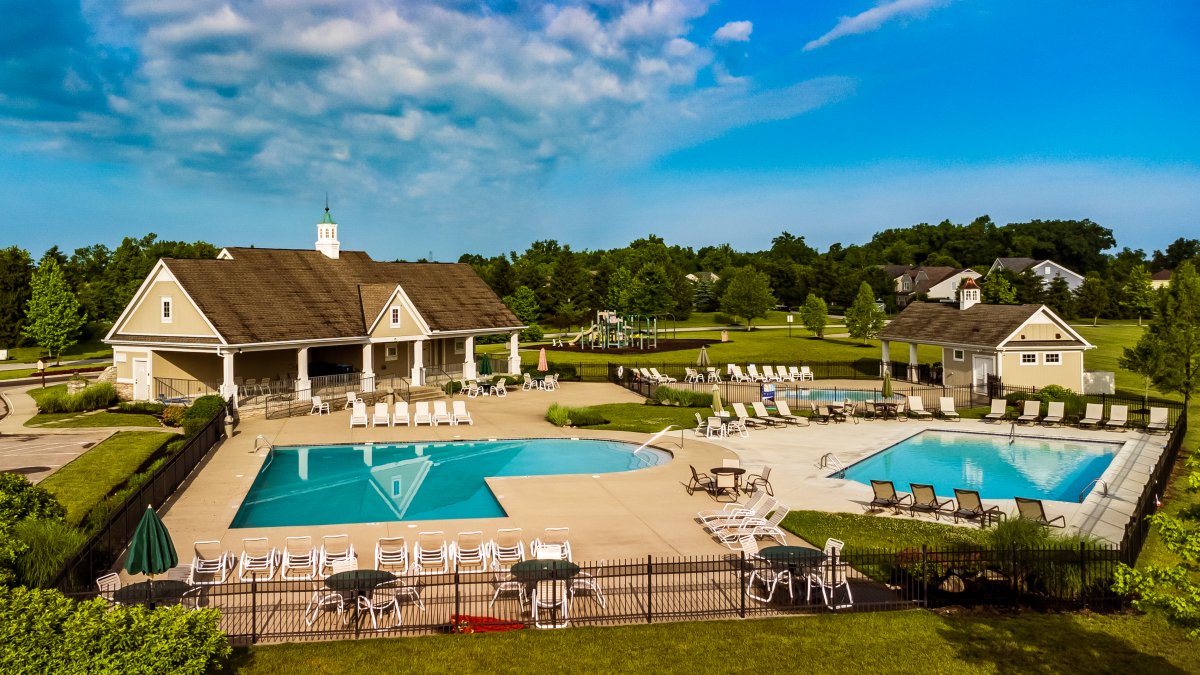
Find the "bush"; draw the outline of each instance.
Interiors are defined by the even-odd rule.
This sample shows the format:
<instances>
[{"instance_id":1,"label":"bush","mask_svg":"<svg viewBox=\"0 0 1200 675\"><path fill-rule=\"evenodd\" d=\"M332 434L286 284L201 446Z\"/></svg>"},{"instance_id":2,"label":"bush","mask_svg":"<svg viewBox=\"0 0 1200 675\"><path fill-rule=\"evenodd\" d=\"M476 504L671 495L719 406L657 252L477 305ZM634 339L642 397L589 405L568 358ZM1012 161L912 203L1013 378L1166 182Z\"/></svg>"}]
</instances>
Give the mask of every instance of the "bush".
<instances>
[{"instance_id":1,"label":"bush","mask_svg":"<svg viewBox=\"0 0 1200 675\"><path fill-rule=\"evenodd\" d=\"M724 313L717 312L714 316L714 322L721 325L726 325L733 326L738 325L737 319Z\"/></svg>"},{"instance_id":2,"label":"bush","mask_svg":"<svg viewBox=\"0 0 1200 675\"><path fill-rule=\"evenodd\" d=\"M569 426L580 427L606 424L610 421L598 411L592 408L571 408L555 403L548 408L546 415L546 420L558 427Z\"/></svg>"},{"instance_id":3,"label":"bush","mask_svg":"<svg viewBox=\"0 0 1200 675\"><path fill-rule=\"evenodd\" d=\"M443 387L443 392L448 395L452 396L462 391L463 387L462 381L453 380L446 383Z\"/></svg>"},{"instance_id":4,"label":"bush","mask_svg":"<svg viewBox=\"0 0 1200 675\"><path fill-rule=\"evenodd\" d=\"M535 323L531 324L520 333L519 340L525 342L537 342L542 340L544 336L544 332L541 326Z\"/></svg>"},{"instance_id":5,"label":"bush","mask_svg":"<svg viewBox=\"0 0 1200 675\"><path fill-rule=\"evenodd\" d=\"M161 403L140 401L138 402L120 402L117 407L120 412L135 414L141 414L162 415L167 406Z\"/></svg>"},{"instance_id":6,"label":"bush","mask_svg":"<svg viewBox=\"0 0 1200 675\"><path fill-rule=\"evenodd\" d=\"M183 415L182 424L185 436L190 437L196 434L218 414L224 415L226 402L220 395L208 395L196 399Z\"/></svg>"},{"instance_id":7,"label":"bush","mask_svg":"<svg viewBox=\"0 0 1200 675\"><path fill-rule=\"evenodd\" d=\"M711 407L713 400L711 392L696 391L674 388L666 386L659 386L655 392L654 399L660 404L702 408Z\"/></svg>"},{"instance_id":8,"label":"bush","mask_svg":"<svg viewBox=\"0 0 1200 675\"><path fill-rule=\"evenodd\" d=\"M0 590L0 633L6 637L0 647L0 671L10 673L78 673L103 672L203 674L218 669L231 652L228 641L219 629L219 613L212 609L191 611L179 605L152 610L139 606L111 606L101 598L79 603L56 591L13 588Z\"/></svg>"},{"instance_id":9,"label":"bush","mask_svg":"<svg viewBox=\"0 0 1200 675\"><path fill-rule=\"evenodd\" d=\"M177 427L182 425L187 408L181 405L168 405L162 410L161 420L164 425Z\"/></svg>"},{"instance_id":10,"label":"bush","mask_svg":"<svg viewBox=\"0 0 1200 675\"><path fill-rule=\"evenodd\" d=\"M570 424L569 412L568 408L557 403L554 403L548 408L545 419L552 424L559 427L563 427Z\"/></svg>"},{"instance_id":11,"label":"bush","mask_svg":"<svg viewBox=\"0 0 1200 675\"><path fill-rule=\"evenodd\" d=\"M16 570L19 581L24 585L32 587L47 587L60 571L66 559L82 546L87 537L83 532L60 520L26 520L16 524L13 529L13 536L23 543L27 550L16 560Z\"/></svg>"},{"instance_id":12,"label":"bush","mask_svg":"<svg viewBox=\"0 0 1200 675\"><path fill-rule=\"evenodd\" d=\"M111 383L104 382L89 386L76 394L68 394L63 390L55 389L44 392L39 398L37 402L39 410L44 413L67 413L82 412L106 408L114 403L117 399L117 392Z\"/></svg>"},{"instance_id":13,"label":"bush","mask_svg":"<svg viewBox=\"0 0 1200 675\"><path fill-rule=\"evenodd\" d=\"M27 519L51 519L60 520L65 517L66 510L48 490L32 484L27 478L18 474L8 473L0 473L0 521L11 523Z\"/></svg>"}]
</instances>

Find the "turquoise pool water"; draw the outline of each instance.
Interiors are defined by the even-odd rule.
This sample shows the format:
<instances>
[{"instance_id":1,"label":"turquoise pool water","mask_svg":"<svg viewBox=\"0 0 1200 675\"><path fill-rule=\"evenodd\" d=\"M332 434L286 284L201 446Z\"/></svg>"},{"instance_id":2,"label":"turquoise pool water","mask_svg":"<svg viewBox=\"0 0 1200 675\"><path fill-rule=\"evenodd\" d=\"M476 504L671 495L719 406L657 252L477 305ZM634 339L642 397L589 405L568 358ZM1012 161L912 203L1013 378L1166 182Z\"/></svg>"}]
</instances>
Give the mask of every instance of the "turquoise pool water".
<instances>
[{"instance_id":1,"label":"turquoise pool water","mask_svg":"<svg viewBox=\"0 0 1200 675\"><path fill-rule=\"evenodd\" d=\"M834 475L869 485L871 480L893 480L898 491L908 492L910 483L934 484L938 496L953 496L954 488L978 490L984 499L1011 499L1017 496L1071 502L1081 502L1080 493L1107 469L1122 444L1033 437L1016 437L1013 442L1005 435L926 430L863 460Z\"/></svg>"},{"instance_id":2,"label":"turquoise pool water","mask_svg":"<svg viewBox=\"0 0 1200 675\"><path fill-rule=\"evenodd\" d=\"M800 389L796 390L789 390L776 393L776 397L785 396L789 404L810 402L842 402L847 401L858 402L884 400L878 391L835 389ZM896 395L892 399L899 400L903 397Z\"/></svg>"},{"instance_id":3,"label":"turquoise pool water","mask_svg":"<svg viewBox=\"0 0 1200 675\"><path fill-rule=\"evenodd\" d=\"M671 454L648 448L633 454L637 445L608 441L559 439L522 439L494 441L432 443L278 447L269 455L231 523L231 528L317 525L412 520L500 517L506 514L485 483L484 477L607 473L634 470L671 461Z\"/></svg>"}]
</instances>

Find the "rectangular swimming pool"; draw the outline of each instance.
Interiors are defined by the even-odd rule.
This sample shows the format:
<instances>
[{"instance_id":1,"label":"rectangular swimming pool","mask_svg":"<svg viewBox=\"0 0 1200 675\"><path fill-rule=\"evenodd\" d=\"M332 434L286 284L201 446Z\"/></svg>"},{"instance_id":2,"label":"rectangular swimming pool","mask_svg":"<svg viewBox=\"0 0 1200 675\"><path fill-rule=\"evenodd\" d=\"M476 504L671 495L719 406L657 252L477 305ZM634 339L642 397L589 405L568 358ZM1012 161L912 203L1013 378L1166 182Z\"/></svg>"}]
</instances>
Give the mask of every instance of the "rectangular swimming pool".
<instances>
[{"instance_id":1,"label":"rectangular swimming pool","mask_svg":"<svg viewBox=\"0 0 1200 675\"><path fill-rule=\"evenodd\" d=\"M317 525L412 520L504 517L505 512L485 482L486 477L605 473L640 469L670 461L670 453L646 447L635 453L636 445L613 441L565 439L520 439L495 441L279 447L272 449L232 522L232 528Z\"/></svg>"},{"instance_id":2,"label":"rectangular swimming pool","mask_svg":"<svg viewBox=\"0 0 1200 675\"><path fill-rule=\"evenodd\" d=\"M1017 496L1069 502L1082 502L1080 493L1107 469L1122 444L1041 437L1027 437L965 432L926 430L848 467L834 476L869 485L871 480L892 480L899 491L908 491L910 483L933 484L938 495L951 496L955 488L978 490L985 499L1011 499Z\"/></svg>"}]
</instances>

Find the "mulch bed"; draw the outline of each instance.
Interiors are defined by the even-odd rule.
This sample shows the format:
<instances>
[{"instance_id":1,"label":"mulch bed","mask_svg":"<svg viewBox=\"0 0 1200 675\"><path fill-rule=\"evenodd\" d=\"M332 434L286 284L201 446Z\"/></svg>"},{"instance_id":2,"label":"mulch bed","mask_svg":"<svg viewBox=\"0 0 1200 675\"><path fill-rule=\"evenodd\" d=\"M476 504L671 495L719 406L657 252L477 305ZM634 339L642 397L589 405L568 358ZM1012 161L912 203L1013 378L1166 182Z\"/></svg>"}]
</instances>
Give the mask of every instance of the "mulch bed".
<instances>
[{"instance_id":1,"label":"mulch bed","mask_svg":"<svg viewBox=\"0 0 1200 675\"><path fill-rule=\"evenodd\" d=\"M699 350L701 346L721 343L716 339L675 339L669 340L659 339L657 348L651 348L639 349L636 345L619 348L593 349L586 347L581 348L577 345L573 346L557 346L545 345L546 352L591 353L603 353L619 355L634 354L645 354L687 350Z\"/></svg>"}]
</instances>

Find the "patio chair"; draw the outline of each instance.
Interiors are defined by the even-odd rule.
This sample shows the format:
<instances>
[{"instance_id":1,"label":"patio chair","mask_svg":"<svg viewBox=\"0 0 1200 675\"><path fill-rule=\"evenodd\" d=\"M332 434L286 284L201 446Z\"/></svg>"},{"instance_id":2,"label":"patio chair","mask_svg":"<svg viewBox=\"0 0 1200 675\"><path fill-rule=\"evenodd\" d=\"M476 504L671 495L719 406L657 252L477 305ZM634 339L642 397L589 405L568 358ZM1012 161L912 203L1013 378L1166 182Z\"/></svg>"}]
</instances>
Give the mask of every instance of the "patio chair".
<instances>
[{"instance_id":1,"label":"patio chair","mask_svg":"<svg viewBox=\"0 0 1200 675\"><path fill-rule=\"evenodd\" d=\"M529 373L523 373L523 377L522 388L523 391L529 391L535 389L536 385Z\"/></svg>"},{"instance_id":2,"label":"patio chair","mask_svg":"<svg viewBox=\"0 0 1200 675\"><path fill-rule=\"evenodd\" d=\"M719 383L723 381L720 374L715 367L708 367L706 371L706 382L711 383Z\"/></svg>"},{"instance_id":3,"label":"patio chair","mask_svg":"<svg viewBox=\"0 0 1200 675\"><path fill-rule=\"evenodd\" d=\"M794 599L793 580L790 570L785 566L777 567L771 562L760 557L756 550L752 554L748 549L757 549L757 543L751 536L749 541L745 542L743 549L747 554L747 563L750 569L750 573L745 590L747 596L763 603L770 603L778 586L782 583L787 590L790 599ZM756 582L760 582L766 592L765 595L755 593L754 589Z\"/></svg>"},{"instance_id":4,"label":"patio chair","mask_svg":"<svg viewBox=\"0 0 1200 675\"><path fill-rule=\"evenodd\" d=\"M467 409L465 401L459 400L452 401L452 408L451 425L457 425L462 424L473 425L473 419Z\"/></svg>"},{"instance_id":5,"label":"patio chair","mask_svg":"<svg viewBox=\"0 0 1200 675\"><path fill-rule=\"evenodd\" d=\"M932 513L936 520L940 519L940 514L944 513L944 507L952 505L952 500L938 500L933 486L926 484L910 484L912 503L909 507L910 515L914 517L917 511Z\"/></svg>"},{"instance_id":6,"label":"patio chair","mask_svg":"<svg viewBox=\"0 0 1200 675\"><path fill-rule=\"evenodd\" d=\"M954 489L956 506L952 514L955 523L959 522L959 519L968 520L979 520L981 528L986 527L992 520L1005 519L1005 515L998 506L984 507L977 490Z\"/></svg>"},{"instance_id":7,"label":"patio chair","mask_svg":"<svg viewBox=\"0 0 1200 675\"><path fill-rule=\"evenodd\" d=\"M501 377L495 380L491 387L493 394L498 397L506 397L507 393L505 378Z\"/></svg>"},{"instance_id":8,"label":"patio chair","mask_svg":"<svg viewBox=\"0 0 1200 675\"><path fill-rule=\"evenodd\" d=\"M100 597L113 604L120 604L115 598L116 591L120 590L122 583L119 574L115 573L108 573L96 579L96 585L99 597Z\"/></svg>"},{"instance_id":9,"label":"patio chair","mask_svg":"<svg viewBox=\"0 0 1200 675\"><path fill-rule=\"evenodd\" d=\"M1027 400L1023 402L1021 415L1017 417L1017 422L1022 423L1027 422L1032 423L1037 421L1040 416L1041 400Z\"/></svg>"},{"instance_id":10,"label":"patio chair","mask_svg":"<svg viewBox=\"0 0 1200 675\"><path fill-rule=\"evenodd\" d=\"M900 495L896 492L893 481L871 480L871 484L874 496L867 506L869 510L879 507L889 507L893 509L894 513L898 514L900 507L906 504L911 504L912 500L912 495Z\"/></svg>"},{"instance_id":11,"label":"patio chair","mask_svg":"<svg viewBox=\"0 0 1200 675\"><path fill-rule=\"evenodd\" d=\"M522 528L504 528L498 530L495 538L490 542L489 546L493 569L507 570L513 565L526 559L524 542L522 536Z\"/></svg>"},{"instance_id":12,"label":"patio chair","mask_svg":"<svg viewBox=\"0 0 1200 675\"><path fill-rule=\"evenodd\" d=\"M352 409L355 404L360 400L354 391L348 391L346 394L346 404L343 409Z\"/></svg>"},{"instance_id":13,"label":"patio chair","mask_svg":"<svg viewBox=\"0 0 1200 675\"><path fill-rule=\"evenodd\" d=\"M840 540L829 538L825 544L824 551L826 558L817 571L808 576L807 601L811 601L811 594L814 584L821 590L823 602L828 609L841 609L853 606L852 592L848 582L847 565L841 561L840 555L845 543ZM840 588L845 590L846 600L845 604L835 604L837 591Z\"/></svg>"},{"instance_id":14,"label":"patio chair","mask_svg":"<svg viewBox=\"0 0 1200 675\"><path fill-rule=\"evenodd\" d=\"M724 505L721 509L702 510L698 512L698 518L702 525L723 520L736 519L740 520L746 516L767 515L774 506L775 502L773 499L768 499L768 495L764 492L758 492L744 504L733 503Z\"/></svg>"},{"instance_id":15,"label":"patio chair","mask_svg":"<svg viewBox=\"0 0 1200 675\"><path fill-rule=\"evenodd\" d=\"M274 577L278 558L277 551L274 547L270 547L267 538L243 538L243 550L239 559L240 566L239 578L243 583L254 579L266 581Z\"/></svg>"},{"instance_id":16,"label":"patio chair","mask_svg":"<svg viewBox=\"0 0 1200 675\"><path fill-rule=\"evenodd\" d=\"M726 435L730 435L736 433L745 438L749 438L749 427L747 423L751 418L736 418L722 415L718 418L723 421L725 428Z\"/></svg>"},{"instance_id":17,"label":"patio chair","mask_svg":"<svg viewBox=\"0 0 1200 675\"><path fill-rule=\"evenodd\" d=\"M394 619L394 626L399 626L401 622L401 615L399 603L399 597L403 592L415 590L398 580L390 580L376 585L370 594L360 594L357 599L358 608L368 612L374 630L381 630L379 625L387 611L391 609Z\"/></svg>"},{"instance_id":18,"label":"patio chair","mask_svg":"<svg viewBox=\"0 0 1200 675\"><path fill-rule=\"evenodd\" d=\"M1048 425L1060 425L1064 419L1065 413L1065 402L1059 401L1052 401L1047 404L1047 410L1046 415L1039 421L1043 424Z\"/></svg>"},{"instance_id":19,"label":"patio chair","mask_svg":"<svg viewBox=\"0 0 1200 675\"><path fill-rule=\"evenodd\" d=\"M482 531L472 531L468 532L459 532L455 541L449 545L449 556L454 562L456 571L463 572L483 572L488 570L487 557L487 547L483 539Z\"/></svg>"},{"instance_id":20,"label":"patio chair","mask_svg":"<svg viewBox=\"0 0 1200 675\"><path fill-rule=\"evenodd\" d=\"M345 613L345 598L343 592L330 590L321 581L313 580L312 585L313 592L304 614L306 625L311 627L318 619L322 611L331 609L335 611L342 624L346 624L349 620Z\"/></svg>"},{"instance_id":21,"label":"patio chair","mask_svg":"<svg viewBox=\"0 0 1200 675\"><path fill-rule=\"evenodd\" d=\"M922 396L909 395L906 397L908 404L908 413L910 417L913 416L920 418L932 418L932 413L928 411L924 408Z\"/></svg>"},{"instance_id":22,"label":"patio chair","mask_svg":"<svg viewBox=\"0 0 1200 675\"><path fill-rule=\"evenodd\" d=\"M706 435L708 421L698 412L694 413L697 425L694 430L696 436Z\"/></svg>"},{"instance_id":23,"label":"patio chair","mask_svg":"<svg viewBox=\"0 0 1200 675\"><path fill-rule=\"evenodd\" d=\"M694 383L698 381L700 376L698 372L694 369L690 367L684 367L685 372L684 383Z\"/></svg>"},{"instance_id":24,"label":"patio chair","mask_svg":"<svg viewBox=\"0 0 1200 675\"><path fill-rule=\"evenodd\" d=\"M690 481L686 484L685 489L689 495L693 495L696 490L703 490L706 492L712 492L715 488L715 483L712 477L705 473L697 471L694 466L689 465L692 475Z\"/></svg>"},{"instance_id":25,"label":"patio chair","mask_svg":"<svg viewBox=\"0 0 1200 675\"><path fill-rule=\"evenodd\" d=\"M777 399L775 402L777 410L777 416L797 426L806 426L810 423L808 418L806 417L793 414L788 403L782 399Z\"/></svg>"},{"instance_id":26,"label":"patio chair","mask_svg":"<svg viewBox=\"0 0 1200 675\"><path fill-rule=\"evenodd\" d=\"M392 420L394 426L407 425L411 425L412 420L410 415L408 402L404 401L397 401L394 405L394 414Z\"/></svg>"},{"instance_id":27,"label":"patio chair","mask_svg":"<svg viewBox=\"0 0 1200 675\"><path fill-rule=\"evenodd\" d=\"M1066 528L1065 516L1059 515L1052 519L1047 517L1042 500L1038 499L1015 497L1017 509L1017 515L1019 519L1032 521L1044 526L1049 527Z\"/></svg>"},{"instance_id":28,"label":"patio chair","mask_svg":"<svg viewBox=\"0 0 1200 675\"><path fill-rule=\"evenodd\" d=\"M232 566L229 554L219 541L212 540L198 541L193 543L194 556L191 565L191 576L188 582L193 585L216 585L224 582Z\"/></svg>"},{"instance_id":29,"label":"patio chair","mask_svg":"<svg viewBox=\"0 0 1200 675\"><path fill-rule=\"evenodd\" d=\"M446 401L441 399L433 401L432 425L437 426L442 423L449 425L453 422L452 418L447 409Z\"/></svg>"},{"instance_id":30,"label":"patio chair","mask_svg":"<svg viewBox=\"0 0 1200 675\"><path fill-rule=\"evenodd\" d=\"M942 419L957 421L961 420L960 414L956 411L953 397L939 397L939 414Z\"/></svg>"},{"instance_id":31,"label":"patio chair","mask_svg":"<svg viewBox=\"0 0 1200 675\"><path fill-rule=\"evenodd\" d=\"M554 391L560 389L559 374L555 373L548 373L543 380L543 388L547 391Z\"/></svg>"},{"instance_id":32,"label":"patio chair","mask_svg":"<svg viewBox=\"0 0 1200 675\"><path fill-rule=\"evenodd\" d=\"M1092 426L1099 426L1103 420L1103 403L1087 403L1085 407L1085 412L1083 416L1077 423L1079 427Z\"/></svg>"},{"instance_id":33,"label":"patio chair","mask_svg":"<svg viewBox=\"0 0 1200 675\"><path fill-rule=\"evenodd\" d=\"M355 403L350 416L350 427L360 426L367 427L369 422L365 403L361 401L354 402Z\"/></svg>"},{"instance_id":34,"label":"patio chair","mask_svg":"<svg viewBox=\"0 0 1200 675\"><path fill-rule=\"evenodd\" d=\"M1146 428L1148 432L1166 431L1168 427L1169 413L1168 409L1159 407L1151 407L1149 411L1149 419Z\"/></svg>"},{"instance_id":35,"label":"patio chair","mask_svg":"<svg viewBox=\"0 0 1200 675\"><path fill-rule=\"evenodd\" d=\"M1123 430L1127 427L1128 421L1128 405L1123 405L1114 404L1110 406L1109 418L1105 423L1105 428L1114 428Z\"/></svg>"},{"instance_id":36,"label":"patio chair","mask_svg":"<svg viewBox=\"0 0 1200 675\"><path fill-rule=\"evenodd\" d=\"M765 465L760 474L750 474L746 479L744 483L744 488L749 491L757 493L764 490L768 495L773 496L773 487L770 482L769 478L771 471L771 467Z\"/></svg>"},{"instance_id":37,"label":"patio chair","mask_svg":"<svg viewBox=\"0 0 1200 675\"><path fill-rule=\"evenodd\" d=\"M717 416L708 416L705 428L705 435L707 438L718 437L727 437L727 429L725 425L724 418Z\"/></svg>"},{"instance_id":38,"label":"patio chair","mask_svg":"<svg viewBox=\"0 0 1200 675\"><path fill-rule=\"evenodd\" d=\"M811 370L809 366L805 365L800 367L800 380L805 381L814 381L814 375Z\"/></svg>"},{"instance_id":39,"label":"patio chair","mask_svg":"<svg viewBox=\"0 0 1200 675\"><path fill-rule=\"evenodd\" d=\"M403 575L408 572L409 564L407 545L405 537L385 537L378 540L375 547L375 569L392 572L397 575Z\"/></svg>"},{"instance_id":40,"label":"patio chair","mask_svg":"<svg viewBox=\"0 0 1200 675\"><path fill-rule=\"evenodd\" d=\"M448 548L442 531L428 531L418 533L418 540L414 545L412 562L415 569L422 575L449 573L449 563Z\"/></svg>"},{"instance_id":41,"label":"patio chair","mask_svg":"<svg viewBox=\"0 0 1200 675\"><path fill-rule=\"evenodd\" d=\"M415 405L415 413L413 416L413 426L419 426L423 423L432 426L434 425L433 418L427 401L418 401Z\"/></svg>"},{"instance_id":42,"label":"patio chair","mask_svg":"<svg viewBox=\"0 0 1200 675\"><path fill-rule=\"evenodd\" d=\"M592 574L582 571L570 580L569 589L571 600L574 601L575 596L584 593L589 595L599 604L601 608L606 608L606 600L598 580Z\"/></svg>"},{"instance_id":43,"label":"patio chair","mask_svg":"<svg viewBox=\"0 0 1200 675\"><path fill-rule=\"evenodd\" d=\"M476 380L469 380L464 383L463 391L467 397L472 398L477 397L482 393L482 389Z\"/></svg>"},{"instance_id":44,"label":"patio chair","mask_svg":"<svg viewBox=\"0 0 1200 675\"><path fill-rule=\"evenodd\" d=\"M338 562L351 562L357 565L357 561L353 545L346 534L323 536L319 554L318 571L318 576L324 576L327 568L331 568Z\"/></svg>"},{"instance_id":45,"label":"patio chair","mask_svg":"<svg viewBox=\"0 0 1200 675\"><path fill-rule=\"evenodd\" d=\"M1006 399L1000 398L992 398L990 412L983 416L987 420L999 421L1004 420L1007 416L1007 403Z\"/></svg>"},{"instance_id":46,"label":"patio chair","mask_svg":"<svg viewBox=\"0 0 1200 675\"><path fill-rule=\"evenodd\" d=\"M567 626L569 621L569 593L566 581L558 580L541 580L536 583L532 593L532 617L537 628L563 628Z\"/></svg>"},{"instance_id":47,"label":"patio chair","mask_svg":"<svg viewBox=\"0 0 1200 675\"><path fill-rule=\"evenodd\" d=\"M833 413L828 405L820 404L811 404L813 413L810 419L814 419L821 424L828 424L833 417Z\"/></svg>"},{"instance_id":48,"label":"patio chair","mask_svg":"<svg viewBox=\"0 0 1200 675\"><path fill-rule=\"evenodd\" d=\"M322 415L330 413L330 406L328 402L323 401L320 396L312 396L311 400L312 406L309 415Z\"/></svg>"},{"instance_id":49,"label":"patio chair","mask_svg":"<svg viewBox=\"0 0 1200 675\"><path fill-rule=\"evenodd\" d=\"M550 528L545 528L542 537L535 539L531 543L531 552L537 557L537 549L541 549L549 547L556 547L561 556L561 559L569 561L572 559L571 549L568 537L569 533L569 528L565 527L554 527Z\"/></svg>"},{"instance_id":50,"label":"patio chair","mask_svg":"<svg viewBox=\"0 0 1200 675\"><path fill-rule=\"evenodd\" d=\"M731 405L735 417L744 423L750 426L760 427L767 426L768 422L755 416L751 416L747 411L743 403L737 402Z\"/></svg>"},{"instance_id":51,"label":"patio chair","mask_svg":"<svg viewBox=\"0 0 1200 675\"><path fill-rule=\"evenodd\" d=\"M765 382L767 381L766 377L760 374L755 364L752 363L747 365L747 372L751 382Z\"/></svg>"},{"instance_id":52,"label":"patio chair","mask_svg":"<svg viewBox=\"0 0 1200 675\"><path fill-rule=\"evenodd\" d=\"M750 403L756 418L764 420L770 425L783 427L787 427L787 420L781 417L772 415L767 411L765 404L761 400Z\"/></svg>"},{"instance_id":53,"label":"patio chair","mask_svg":"<svg viewBox=\"0 0 1200 675\"><path fill-rule=\"evenodd\" d=\"M668 375L664 375L660 374L656 368L649 368L650 372L656 379L660 383L674 383L678 382L677 378Z\"/></svg>"},{"instance_id":54,"label":"patio chair","mask_svg":"<svg viewBox=\"0 0 1200 675\"><path fill-rule=\"evenodd\" d=\"M295 536L285 538L282 563L280 567L280 580L312 580L316 574L317 554L312 542L311 536Z\"/></svg>"},{"instance_id":55,"label":"patio chair","mask_svg":"<svg viewBox=\"0 0 1200 675\"><path fill-rule=\"evenodd\" d=\"M515 593L520 601L522 609L527 601L526 596L526 584L512 575L510 567L503 567L493 561L492 579L493 593L488 605L490 609L503 593Z\"/></svg>"},{"instance_id":56,"label":"patio chair","mask_svg":"<svg viewBox=\"0 0 1200 675\"><path fill-rule=\"evenodd\" d=\"M374 410L372 418L372 426L385 426L390 427L392 423L392 419L386 402L378 402L374 404Z\"/></svg>"}]
</instances>

